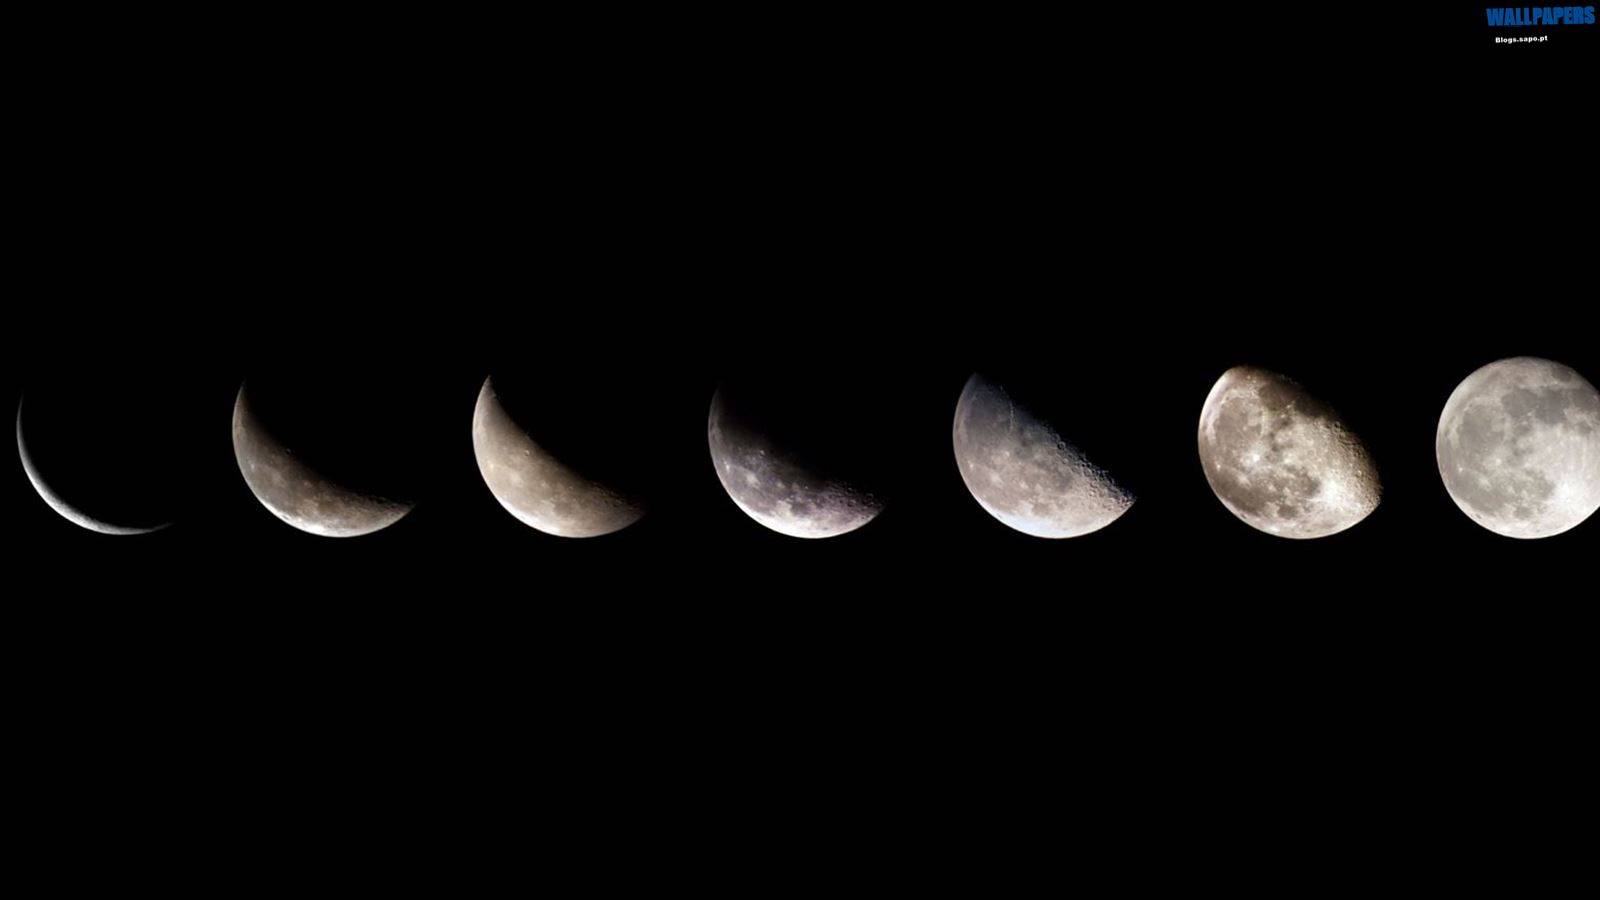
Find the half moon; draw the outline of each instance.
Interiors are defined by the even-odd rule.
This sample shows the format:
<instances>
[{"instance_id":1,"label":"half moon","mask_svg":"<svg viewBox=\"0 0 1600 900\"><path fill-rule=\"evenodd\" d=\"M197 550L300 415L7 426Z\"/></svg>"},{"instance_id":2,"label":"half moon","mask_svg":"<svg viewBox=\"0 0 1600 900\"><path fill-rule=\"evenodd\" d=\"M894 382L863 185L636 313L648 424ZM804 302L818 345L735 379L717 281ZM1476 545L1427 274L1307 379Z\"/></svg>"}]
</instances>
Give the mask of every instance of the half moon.
<instances>
[{"instance_id":1,"label":"half moon","mask_svg":"<svg viewBox=\"0 0 1600 900\"><path fill-rule=\"evenodd\" d=\"M94 532L111 535L132 535L152 533L171 526L170 522L148 527L122 526L96 519L71 505L47 484L38 470L29 452L24 435L22 420L22 404L19 400L16 424L16 433L19 456L27 477L38 494L52 510L74 524Z\"/></svg>"},{"instance_id":2,"label":"half moon","mask_svg":"<svg viewBox=\"0 0 1600 900\"><path fill-rule=\"evenodd\" d=\"M729 405L722 387L713 395L708 418L708 443L716 474L733 502L755 521L781 534L799 538L818 539L843 535L870 523L886 505L880 497L853 480L824 473L788 447L781 446L765 433L751 427Z\"/></svg>"},{"instance_id":3,"label":"half moon","mask_svg":"<svg viewBox=\"0 0 1600 900\"><path fill-rule=\"evenodd\" d=\"M235 403L232 428L232 440L239 469L255 497L277 518L302 531L326 537L352 537L370 534L393 524L409 513L415 505L349 489L333 482L296 456L294 450L281 444L252 411L246 388L242 385Z\"/></svg>"},{"instance_id":4,"label":"half moon","mask_svg":"<svg viewBox=\"0 0 1600 900\"><path fill-rule=\"evenodd\" d=\"M974 374L963 389L956 407L952 435L958 469L973 498L996 519L1019 532L1042 538L1070 538L1094 532L1117 520L1132 507L1135 497L1058 433L1053 426L1014 401L1004 387L980 374Z\"/></svg>"},{"instance_id":5,"label":"half moon","mask_svg":"<svg viewBox=\"0 0 1600 900\"><path fill-rule=\"evenodd\" d=\"M643 503L623 491L587 477L561 461L536 442L508 413L489 378L483 384L475 407L472 429L474 452L484 481L498 502L519 521L541 532L562 537L597 537L617 532L637 522L646 513Z\"/></svg>"}]
</instances>

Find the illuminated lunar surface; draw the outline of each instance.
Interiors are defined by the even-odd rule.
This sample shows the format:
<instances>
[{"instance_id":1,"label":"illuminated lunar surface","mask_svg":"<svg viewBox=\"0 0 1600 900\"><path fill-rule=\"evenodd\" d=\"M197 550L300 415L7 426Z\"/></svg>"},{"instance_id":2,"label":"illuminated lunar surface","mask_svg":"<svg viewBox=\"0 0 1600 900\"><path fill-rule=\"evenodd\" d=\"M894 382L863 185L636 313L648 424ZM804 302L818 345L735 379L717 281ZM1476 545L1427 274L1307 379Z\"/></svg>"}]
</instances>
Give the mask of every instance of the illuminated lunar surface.
<instances>
[{"instance_id":1,"label":"illuminated lunar surface","mask_svg":"<svg viewBox=\"0 0 1600 900\"><path fill-rule=\"evenodd\" d=\"M1359 523L1378 507L1382 493L1378 471L1364 443L1348 428L1336 412L1307 393L1299 384L1277 373L1250 367L1236 367L1224 373L1214 386L1203 407L1198 432L1199 455L1206 478L1219 500L1242 521L1266 533L1289 538L1318 538L1338 533Z\"/></svg>"},{"instance_id":2,"label":"illuminated lunar surface","mask_svg":"<svg viewBox=\"0 0 1600 900\"><path fill-rule=\"evenodd\" d=\"M299 458L293 449L278 441L252 411L246 387L241 387L234 409L232 435L237 464L253 495L276 517L299 530L326 537L352 537L370 534L396 523L412 510L411 504L345 488L327 478Z\"/></svg>"},{"instance_id":3,"label":"illuminated lunar surface","mask_svg":"<svg viewBox=\"0 0 1600 900\"><path fill-rule=\"evenodd\" d=\"M1076 537L1104 528L1124 514L1134 504L1133 496L1052 427L1016 403L1002 386L979 374L970 377L957 403L953 428L954 451L960 473L976 501L999 521L1026 534L1046 538Z\"/></svg>"},{"instance_id":4,"label":"illuminated lunar surface","mask_svg":"<svg viewBox=\"0 0 1600 900\"><path fill-rule=\"evenodd\" d=\"M542 532L563 537L594 537L616 532L638 521L646 513L642 503L621 490L586 477L545 450L507 413L490 378L482 386L473 419L472 434L476 459L485 482L500 504L520 521Z\"/></svg>"},{"instance_id":5,"label":"illuminated lunar surface","mask_svg":"<svg viewBox=\"0 0 1600 900\"><path fill-rule=\"evenodd\" d=\"M884 509L884 500L852 479L826 473L798 453L744 422L729 404L720 388L713 397L708 422L708 443L717 476L735 504L756 521L777 532L797 538L829 538L851 532L867 524Z\"/></svg>"},{"instance_id":6,"label":"illuminated lunar surface","mask_svg":"<svg viewBox=\"0 0 1600 900\"><path fill-rule=\"evenodd\" d=\"M1527 357L1502 360L1482 367L1466 378L1452 393L1443 410L1436 435L1437 463L1446 489L1460 509L1481 526L1507 537L1530 539L1553 536L1572 529L1600 509L1600 392L1574 369L1548 360Z\"/></svg>"},{"instance_id":7,"label":"illuminated lunar surface","mask_svg":"<svg viewBox=\"0 0 1600 900\"><path fill-rule=\"evenodd\" d=\"M164 523L148 527L139 527L120 525L95 518L68 502L45 481L31 455L24 435L22 405L19 401L16 425L16 437L19 456L25 473L31 484L44 502L54 511L70 522L90 531L111 535L134 535L156 532L168 527L172 523Z\"/></svg>"}]
</instances>

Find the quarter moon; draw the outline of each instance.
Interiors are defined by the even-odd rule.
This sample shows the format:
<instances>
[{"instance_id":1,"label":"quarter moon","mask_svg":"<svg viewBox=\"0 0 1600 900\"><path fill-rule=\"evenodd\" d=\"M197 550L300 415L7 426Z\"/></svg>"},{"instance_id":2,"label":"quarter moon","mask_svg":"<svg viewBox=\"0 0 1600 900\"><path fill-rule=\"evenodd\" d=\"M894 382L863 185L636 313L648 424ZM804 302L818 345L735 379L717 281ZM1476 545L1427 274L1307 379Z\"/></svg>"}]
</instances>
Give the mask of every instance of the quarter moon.
<instances>
[{"instance_id":1,"label":"quarter moon","mask_svg":"<svg viewBox=\"0 0 1600 900\"><path fill-rule=\"evenodd\" d=\"M1436 456L1441 478L1453 501L1466 515L1488 530L1507 537L1529 539L1554 536L1574 528L1600 509L1600 392L1574 369L1550 360L1522 356L1493 362L1473 372L1453 391L1442 412L1436 436Z\"/></svg>"},{"instance_id":2,"label":"quarter moon","mask_svg":"<svg viewBox=\"0 0 1600 900\"><path fill-rule=\"evenodd\" d=\"M136 527L119 525L94 518L69 503L54 490L42 477L29 451L24 434L21 401L19 401L16 423L16 433L18 453L26 475L34 489L51 509L72 523L91 531L109 535L132 535L152 533L169 527L172 523L168 522L149 527Z\"/></svg>"},{"instance_id":3,"label":"quarter moon","mask_svg":"<svg viewBox=\"0 0 1600 900\"><path fill-rule=\"evenodd\" d=\"M474 412L472 430L474 451L481 474L495 499L519 521L544 533L565 537L594 537L610 534L636 523L645 513L644 505L625 491L584 476L542 447L511 416L502 403L490 378L483 383Z\"/></svg>"},{"instance_id":4,"label":"quarter moon","mask_svg":"<svg viewBox=\"0 0 1600 900\"><path fill-rule=\"evenodd\" d=\"M1039 538L1068 538L1088 534L1110 525L1130 509L1135 498L1106 471L1089 460L1077 447L1063 439L1052 425L1016 402L1003 386L981 374L974 374L967 382L956 405L953 428L954 453L961 476L976 501L996 519L1014 529Z\"/></svg>"},{"instance_id":5,"label":"quarter moon","mask_svg":"<svg viewBox=\"0 0 1600 900\"><path fill-rule=\"evenodd\" d=\"M235 402L231 436L238 466L253 495L277 518L301 531L328 537L352 537L370 534L393 524L409 513L415 505L349 489L333 482L296 456L295 451L277 439L252 410L246 385L241 387Z\"/></svg>"},{"instance_id":6,"label":"quarter moon","mask_svg":"<svg viewBox=\"0 0 1600 900\"><path fill-rule=\"evenodd\" d=\"M881 497L853 479L823 471L792 448L773 440L771 435L751 426L731 407L723 387L713 395L708 420L708 445L716 473L732 501L756 522L790 537L813 539L833 537L855 531L872 521L886 506Z\"/></svg>"},{"instance_id":7,"label":"quarter moon","mask_svg":"<svg viewBox=\"0 0 1600 900\"><path fill-rule=\"evenodd\" d=\"M1199 455L1206 478L1221 503L1241 520L1260 531L1286 538L1307 539L1333 535L1360 523L1378 507L1381 497L1381 483L1376 465L1365 445L1336 412L1288 377L1264 369L1242 366L1230 369L1217 380L1202 408L1198 435Z\"/></svg>"}]
</instances>

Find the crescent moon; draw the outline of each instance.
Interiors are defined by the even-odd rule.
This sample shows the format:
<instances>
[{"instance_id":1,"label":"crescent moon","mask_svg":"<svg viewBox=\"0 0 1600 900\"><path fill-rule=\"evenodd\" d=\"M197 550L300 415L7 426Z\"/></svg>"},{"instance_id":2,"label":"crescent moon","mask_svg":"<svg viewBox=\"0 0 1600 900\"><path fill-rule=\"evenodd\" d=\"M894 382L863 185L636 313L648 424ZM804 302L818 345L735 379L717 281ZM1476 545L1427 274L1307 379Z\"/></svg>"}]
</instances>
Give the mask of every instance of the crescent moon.
<instances>
[{"instance_id":1,"label":"crescent moon","mask_svg":"<svg viewBox=\"0 0 1600 900\"><path fill-rule=\"evenodd\" d=\"M394 524L410 512L415 505L348 489L331 481L296 456L293 449L285 446L271 434L252 410L245 386L241 387L236 399L232 427L233 446L240 471L253 494L275 517L302 531L326 537L353 537L373 533Z\"/></svg>"},{"instance_id":2,"label":"crescent moon","mask_svg":"<svg viewBox=\"0 0 1600 900\"><path fill-rule=\"evenodd\" d=\"M132 535L152 533L169 527L172 523L168 522L150 527L137 527L123 526L98 520L71 505L47 484L39 472L29 452L25 438L22 420L22 404L19 400L16 424L18 453L26 475L35 490L49 507L64 518L81 527L94 532L111 535Z\"/></svg>"},{"instance_id":3,"label":"crescent moon","mask_svg":"<svg viewBox=\"0 0 1600 900\"><path fill-rule=\"evenodd\" d=\"M509 415L489 378L483 383L474 412L472 431L474 450L481 474L495 499L518 520L540 532L563 537L597 537L617 532L637 522L646 513L643 503L622 491L580 474L543 448Z\"/></svg>"}]
</instances>

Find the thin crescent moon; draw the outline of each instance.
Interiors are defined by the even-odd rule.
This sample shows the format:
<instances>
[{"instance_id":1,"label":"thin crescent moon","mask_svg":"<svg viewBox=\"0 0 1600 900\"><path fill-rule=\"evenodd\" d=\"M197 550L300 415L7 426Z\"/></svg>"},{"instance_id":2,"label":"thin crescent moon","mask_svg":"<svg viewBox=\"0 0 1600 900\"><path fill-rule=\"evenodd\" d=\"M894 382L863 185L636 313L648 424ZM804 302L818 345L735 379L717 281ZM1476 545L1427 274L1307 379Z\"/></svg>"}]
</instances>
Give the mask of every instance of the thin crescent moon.
<instances>
[{"instance_id":1,"label":"thin crescent moon","mask_svg":"<svg viewBox=\"0 0 1600 900\"><path fill-rule=\"evenodd\" d=\"M87 530L110 535L133 535L153 533L169 527L171 522L145 528L116 525L95 519L70 505L46 483L34 464L27 448L22 423L22 403L19 399L16 423L17 445L20 459L27 477L36 491L51 509L69 521Z\"/></svg>"},{"instance_id":2,"label":"thin crescent moon","mask_svg":"<svg viewBox=\"0 0 1600 900\"><path fill-rule=\"evenodd\" d=\"M355 537L369 534L393 525L412 511L414 504L358 492L332 482L296 456L293 450L274 438L257 419L242 384L234 406L233 439L236 461L247 485L262 506L285 523L301 531L325 537Z\"/></svg>"}]
</instances>

